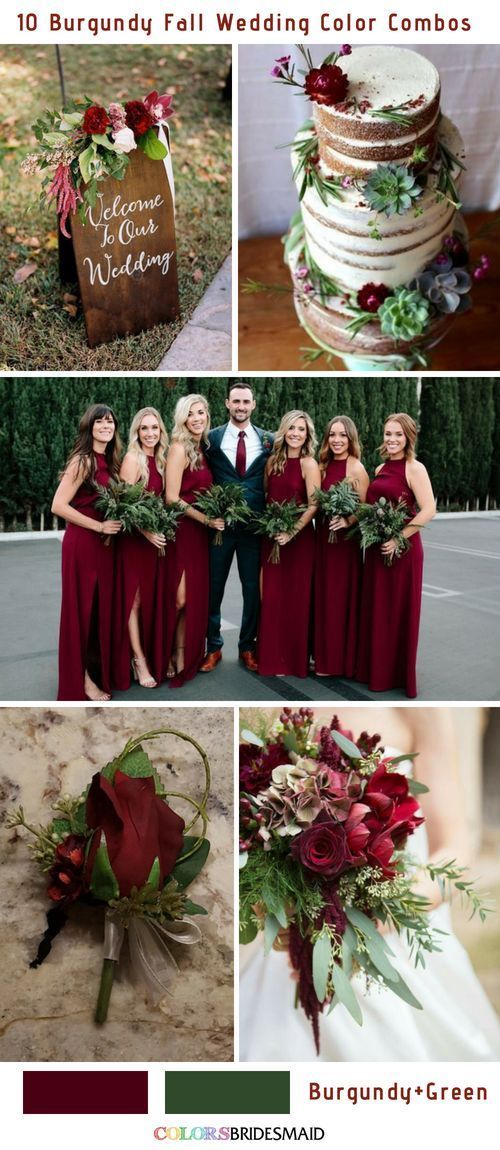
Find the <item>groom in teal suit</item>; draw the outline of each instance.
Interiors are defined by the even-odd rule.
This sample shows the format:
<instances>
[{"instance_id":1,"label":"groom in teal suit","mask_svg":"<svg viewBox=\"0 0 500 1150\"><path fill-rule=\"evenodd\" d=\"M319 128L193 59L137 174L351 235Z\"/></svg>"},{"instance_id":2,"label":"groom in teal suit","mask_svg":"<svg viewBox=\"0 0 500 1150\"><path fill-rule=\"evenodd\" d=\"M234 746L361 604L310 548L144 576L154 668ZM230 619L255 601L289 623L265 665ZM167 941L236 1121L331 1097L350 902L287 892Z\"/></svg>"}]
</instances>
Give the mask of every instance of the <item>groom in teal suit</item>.
<instances>
[{"instance_id":1,"label":"groom in teal suit","mask_svg":"<svg viewBox=\"0 0 500 1150\"><path fill-rule=\"evenodd\" d=\"M262 510L265 502L264 485L264 470L273 445L273 435L252 425L251 418L256 403L252 388L243 382L230 382L226 405L229 415L229 422L209 432L210 447L207 451L207 459L216 484L240 483L251 510L258 512ZM243 609L239 641L239 658L249 670L256 671L257 665L254 653L259 609L260 538L249 528L242 524L224 531L222 546L210 547L210 599L207 655L199 670L207 672L213 670L222 657L221 605L228 576L235 553L242 588Z\"/></svg>"}]
</instances>

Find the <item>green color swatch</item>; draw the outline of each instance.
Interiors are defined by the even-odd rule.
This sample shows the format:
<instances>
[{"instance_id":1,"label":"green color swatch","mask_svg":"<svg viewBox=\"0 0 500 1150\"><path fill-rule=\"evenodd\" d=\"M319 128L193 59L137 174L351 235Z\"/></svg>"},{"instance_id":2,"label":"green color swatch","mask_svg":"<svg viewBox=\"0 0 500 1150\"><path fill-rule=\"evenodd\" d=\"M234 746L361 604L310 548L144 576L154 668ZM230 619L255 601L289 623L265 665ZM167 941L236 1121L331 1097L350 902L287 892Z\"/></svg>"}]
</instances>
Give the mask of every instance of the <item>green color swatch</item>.
<instances>
[{"instance_id":1,"label":"green color swatch","mask_svg":"<svg viewBox=\"0 0 500 1150\"><path fill-rule=\"evenodd\" d=\"M288 1071L253 1071L236 1069L217 1071L168 1071L165 1075L165 1109L167 1114L220 1114L225 1116L231 1114L290 1114L290 1076Z\"/></svg>"}]
</instances>

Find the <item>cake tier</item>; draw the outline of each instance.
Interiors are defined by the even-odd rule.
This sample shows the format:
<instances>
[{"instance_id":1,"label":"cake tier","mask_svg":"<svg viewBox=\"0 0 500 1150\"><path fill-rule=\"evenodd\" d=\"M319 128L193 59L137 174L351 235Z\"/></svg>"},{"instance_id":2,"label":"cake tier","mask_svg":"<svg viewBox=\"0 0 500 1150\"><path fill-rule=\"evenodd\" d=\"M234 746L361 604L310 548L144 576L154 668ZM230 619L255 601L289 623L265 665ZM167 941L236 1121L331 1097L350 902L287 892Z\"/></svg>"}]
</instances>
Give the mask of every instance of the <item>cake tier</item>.
<instances>
[{"instance_id":1,"label":"cake tier","mask_svg":"<svg viewBox=\"0 0 500 1150\"><path fill-rule=\"evenodd\" d=\"M428 351L440 341L448 331L454 315L441 315L432 319L425 331L421 336L407 342L397 342L391 337L382 333L378 323L367 323L354 337L347 327L352 317L341 300L330 299L327 306L318 299L296 295L294 301L297 314L302 325L313 339L328 350L338 353L371 360L392 357L403 359L409 356L415 351Z\"/></svg>"},{"instance_id":2,"label":"cake tier","mask_svg":"<svg viewBox=\"0 0 500 1150\"><path fill-rule=\"evenodd\" d=\"M430 158L434 154L440 110L440 79L436 68L425 58L410 50L397 47L363 47L354 49L351 56L343 57L338 64L349 77L349 89L345 102L329 107L312 102L313 116L318 136L320 157L326 169L332 173L363 175L380 163L408 158L416 145L427 146ZM401 107L401 114L410 122L405 124L373 115L374 111Z\"/></svg>"},{"instance_id":3,"label":"cake tier","mask_svg":"<svg viewBox=\"0 0 500 1150\"><path fill-rule=\"evenodd\" d=\"M363 198L363 192L352 187L341 190L341 200L329 198L326 206L313 186L308 188L301 203L301 209L309 252L323 274L338 283L343 290L356 292L368 282L382 283L391 288L406 284L424 268L441 250L444 238L453 231L456 209L448 199L436 196L436 175L430 174L425 189L412 208L403 213L390 216L375 212ZM439 128L439 139L452 154L463 160L464 148L460 134L453 124L443 116ZM456 183L459 179L460 171L457 165L453 175ZM375 239L372 233L374 224L381 239ZM296 154L291 157L294 164L297 160Z\"/></svg>"}]
</instances>

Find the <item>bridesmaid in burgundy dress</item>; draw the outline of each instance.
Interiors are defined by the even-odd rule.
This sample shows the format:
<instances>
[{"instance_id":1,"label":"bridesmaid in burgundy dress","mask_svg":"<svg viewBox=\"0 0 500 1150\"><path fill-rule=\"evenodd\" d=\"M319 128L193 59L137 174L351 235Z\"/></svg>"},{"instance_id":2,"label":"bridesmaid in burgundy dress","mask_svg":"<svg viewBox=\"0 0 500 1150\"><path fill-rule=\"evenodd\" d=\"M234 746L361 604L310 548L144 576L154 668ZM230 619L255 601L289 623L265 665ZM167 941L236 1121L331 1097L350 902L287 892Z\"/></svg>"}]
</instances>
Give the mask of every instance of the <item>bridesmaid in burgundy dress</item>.
<instances>
[{"instance_id":1,"label":"bridesmaid in burgundy dress","mask_svg":"<svg viewBox=\"0 0 500 1150\"><path fill-rule=\"evenodd\" d=\"M384 564L383 557L395 554L398 542L394 539L368 549L364 567L358 655L356 666L356 679L367 683L372 691L385 691L395 688L404 688L408 697L416 697L416 661L422 589L423 551L420 530L435 516L435 500L427 470L415 457L417 427L412 417L405 413L394 413L385 422L383 443L380 450L384 463L376 469L376 477L368 488L367 502L372 503L383 495L394 504L403 498L408 508L408 520L402 532L410 542L409 550L393 560L391 567Z\"/></svg>"},{"instance_id":2,"label":"bridesmaid in burgundy dress","mask_svg":"<svg viewBox=\"0 0 500 1150\"><path fill-rule=\"evenodd\" d=\"M185 513L179 522L175 540L169 547L166 579L167 591L166 652L164 656L165 672L171 686L179 686L196 675L205 655L205 644L208 621L209 589L209 538L207 527L224 530L224 520L209 518L192 506L197 494L207 490L213 485L212 473L203 453L203 446L208 446L208 431L210 427L210 417L206 398L197 394L190 394L178 400L174 415L174 423L166 470L166 503L179 501L185 505Z\"/></svg>"},{"instance_id":3,"label":"bridesmaid in burgundy dress","mask_svg":"<svg viewBox=\"0 0 500 1150\"><path fill-rule=\"evenodd\" d=\"M164 587L165 558L159 553L166 543L164 535L148 531L142 531L123 536L118 542L116 562L113 657L115 686L120 690L127 690L130 684L130 668L142 687L155 688L162 675ZM145 407L136 414L131 424L128 448L120 470L120 478L130 484L143 483L146 488L159 496L163 496L165 477L165 463L168 440L166 430L160 415L156 409Z\"/></svg>"},{"instance_id":4,"label":"bridesmaid in burgundy dress","mask_svg":"<svg viewBox=\"0 0 500 1150\"><path fill-rule=\"evenodd\" d=\"M62 547L62 599L59 644L59 700L78 700L107 701L110 697L110 672L114 547L105 543L122 529L118 521L104 521L95 505L99 496L95 485L107 486L110 478L117 478L121 449L115 416L107 405L96 404L90 407L82 417L77 438L53 500L52 513L67 521ZM101 684L100 689L88 671L91 662L96 664Z\"/></svg>"},{"instance_id":5,"label":"bridesmaid in burgundy dress","mask_svg":"<svg viewBox=\"0 0 500 1150\"><path fill-rule=\"evenodd\" d=\"M304 677L308 675L310 618L314 557L314 532L312 521L316 511L313 491L320 485L320 471L314 456L316 441L313 423L307 413L295 410L286 414L281 421L266 468L265 477L268 502L294 502L308 507L297 521L293 535L282 533L275 537L280 546L280 564L268 563L273 541L263 540L261 567L261 609L258 633L257 654L259 675L289 675Z\"/></svg>"},{"instance_id":6,"label":"bridesmaid in burgundy dress","mask_svg":"<svg viewBox=\"0 0 500 1150\"><path fill-rule=\"evenodd\" d=\"M322 515L318 515L316 525L315 599L314 605L315 667L317 676L341 676L350 678L354 675L362 569L361 554L357 540L346 538L346 530L355 520L354 516L347 518L336 516L329 521ZM327 490L347 478L364 503L370 478L360 460L361 452L357 429L354 423L348 416L340 415L329 421L320 450L319 459L322 489ZM336 543L328 542L330 528L337 533Z\"/></svg>"}]
</instances>

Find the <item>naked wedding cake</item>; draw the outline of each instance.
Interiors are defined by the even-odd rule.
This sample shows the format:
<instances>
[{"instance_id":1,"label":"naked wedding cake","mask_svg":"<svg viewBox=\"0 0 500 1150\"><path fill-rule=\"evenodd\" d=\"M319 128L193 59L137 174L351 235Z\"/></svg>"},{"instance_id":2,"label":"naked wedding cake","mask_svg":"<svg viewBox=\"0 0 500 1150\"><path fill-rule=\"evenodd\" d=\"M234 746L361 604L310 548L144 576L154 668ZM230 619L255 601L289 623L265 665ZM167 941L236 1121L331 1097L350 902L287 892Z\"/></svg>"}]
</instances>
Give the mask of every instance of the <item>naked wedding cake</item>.
<instances>
[{"instance_id":1,"label":"naked wedding cake","mask_svg":"<svg viewBox=\"0 0 500 1150\"><path fill-rule=\"evenodd\" d=\"M440 75L428 60L407 48L374 46L351 49L346 45L315 68L308 49L301 49L308 67L303 84L296 79L291 57L281 57L272 72L276 80L304 88L311 102L312 116L299 130L292 146L292 163L300 204L285 241L285 257L292 275L297 316L312 339L324 349L341 355L350 369L413 367L426 362L426 352L445 335L452 316L470 307L471 276L468 271L467 233L459 212L458 183L464 167L464 145L457 129L440 111Z\"/></svg>"}]
</instances>

